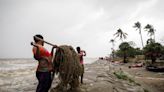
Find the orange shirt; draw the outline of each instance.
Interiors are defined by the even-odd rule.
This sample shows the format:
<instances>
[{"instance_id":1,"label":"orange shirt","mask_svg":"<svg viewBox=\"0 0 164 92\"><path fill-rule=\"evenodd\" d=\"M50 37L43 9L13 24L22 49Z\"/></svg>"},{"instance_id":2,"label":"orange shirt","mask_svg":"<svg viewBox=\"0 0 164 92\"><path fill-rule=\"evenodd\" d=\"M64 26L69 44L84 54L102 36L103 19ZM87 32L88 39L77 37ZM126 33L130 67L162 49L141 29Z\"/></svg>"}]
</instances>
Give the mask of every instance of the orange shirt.
<instances>
[{"instance_id":1,"label":"orange shirt","mask_svg":"<svg viewBox=\"0 0 164 92\"><path fill-rule=\"evenodd\" d=\"M33 47L33 51L34 55L36 55L36 57L41 58L37 61L39 61L38 64L37 71L44 72L52 71L53 69L52 59L52 55L41 45L37 45L39 48L39 55L37 56L36 54L37 50L37 48L35 47Z\"/></svg>"}]
</instances>

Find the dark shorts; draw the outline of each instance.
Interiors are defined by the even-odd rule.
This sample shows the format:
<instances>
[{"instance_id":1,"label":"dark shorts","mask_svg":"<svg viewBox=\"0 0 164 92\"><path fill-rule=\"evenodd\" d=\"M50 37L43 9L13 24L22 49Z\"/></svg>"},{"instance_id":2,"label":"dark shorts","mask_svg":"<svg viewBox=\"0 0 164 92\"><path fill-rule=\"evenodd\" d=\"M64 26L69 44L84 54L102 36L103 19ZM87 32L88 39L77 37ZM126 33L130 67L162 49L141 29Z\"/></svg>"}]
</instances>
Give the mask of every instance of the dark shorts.
<instances>
[{"instance_id":1,"label":"dark shorts","mask_svg":"<svg viewBox=\"0 0 164 92\"><path fill-rule=\"evenodd\" d=\"M48 92L49 88L50 89L52 81L51 80L51 72L38 72L37 70L36 74L36 78L37 76L38 82L39 82L37 87L36 92Z\"/></svg>"}]
</instances>

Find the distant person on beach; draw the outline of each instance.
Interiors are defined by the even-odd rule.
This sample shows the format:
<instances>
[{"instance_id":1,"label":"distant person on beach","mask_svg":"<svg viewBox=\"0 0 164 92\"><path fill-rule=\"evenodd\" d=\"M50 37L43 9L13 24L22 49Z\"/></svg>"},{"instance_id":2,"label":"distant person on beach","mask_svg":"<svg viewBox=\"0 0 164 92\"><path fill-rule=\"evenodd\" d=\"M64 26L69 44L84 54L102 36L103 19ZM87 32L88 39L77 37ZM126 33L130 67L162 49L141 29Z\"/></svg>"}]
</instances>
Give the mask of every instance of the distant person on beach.
<instances>
[{"instance_id":1,"label":"distant person on beach","mask_svg":"<svg viewBox=\"0 0 164 92\"><path fill-rule=\"evenodd\" d=\"M33 52L35 60L39 61L38 62L38 66L36 72L36 76L38 80L38 82L39 82L37 87L36 92L48 92L49 88L50 89L52 81L51 74L53 72L53 68L52 59L54 48L58 47L56 46L58 45L54 45L52 48L51 53L48 52L43 46L44 46L43 37L44 36L37 34L39 35L35 35L34 38L34 42L36 43L32 43L34 47L33 48Z\"/></svg>"},{"instance_id":2,"label":"distant person on beach","mask_svg":"<svg viewBox=\"0 0 164 92\"><path fill-rule=\"evenodd\" d=\"M78 53L80 59L80 63L82 66L82 72L81 79L81 83L83 83L83 79L84 69L84 65L83 56L86 56L86 52L85 51L80 49L80 47L77 47L76 49Z\"/></svg>"}]
</instances>

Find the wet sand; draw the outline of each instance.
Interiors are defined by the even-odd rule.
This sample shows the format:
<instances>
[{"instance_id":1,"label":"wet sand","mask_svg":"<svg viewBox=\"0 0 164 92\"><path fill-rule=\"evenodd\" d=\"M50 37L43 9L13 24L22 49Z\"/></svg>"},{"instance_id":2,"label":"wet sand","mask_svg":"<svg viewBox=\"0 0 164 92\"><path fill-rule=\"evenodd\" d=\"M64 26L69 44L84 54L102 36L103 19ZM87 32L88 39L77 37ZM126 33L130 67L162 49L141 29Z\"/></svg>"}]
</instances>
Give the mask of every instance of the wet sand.
<instances>
[{"instance_id":1,"label":"wet sand","mask_svg":"<svg viewBox=\"0 0 164 92\"><path fill-rule=\"evenodd\" d=\"M148 90L150 91L148 92L164 92L164 72L156 72L148 71L144 68L146 67L134 68L129 68L127 67L131 64L126 64L119 67L123 68L121 69L123 70L131 76L135 78L134 79L139 83L143 85L142 86Z\"/></svg>"}]
</instances>

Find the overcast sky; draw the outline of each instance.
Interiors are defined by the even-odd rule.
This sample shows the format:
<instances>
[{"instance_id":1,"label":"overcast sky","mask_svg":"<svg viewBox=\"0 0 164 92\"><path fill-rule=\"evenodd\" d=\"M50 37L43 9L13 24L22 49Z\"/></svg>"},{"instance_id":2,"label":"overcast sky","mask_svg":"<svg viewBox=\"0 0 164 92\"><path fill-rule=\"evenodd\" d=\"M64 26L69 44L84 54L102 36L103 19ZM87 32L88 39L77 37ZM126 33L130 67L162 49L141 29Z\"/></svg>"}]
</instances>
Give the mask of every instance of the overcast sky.
<instances>
[{"instance_id":1,"label":"overcast sky","mask_svg":"<svg viewBox=\"0 0 164 92\"><path fill-rule=\"evenodd\" d=\"M108 42L113 38L113 34L116 33L117 29L120 28L125 32L128 33L128 38L124 41L133 41L136 43L136 47L141 47L140 37L137 31L132 27L136 21L140 21L143 28L148 23L153 25L156 30L155 35L156 33L156 41L160 42L164 37L164 30L163 32L164 26L164 0L0 0L0 58L32 58L32 48L29 43L32 41L35 34L41 34L44 36L45 40L53 43L59 45L67 44L68 45L72 45L75 49L78 45L87 52L87 57L95 57L104 56L108 55L111 51L112 44ZM147 33L143 31L143 35L144 45L147 38L148 38ZM115 48L117 48L121 41L117 39ZM50 50L50 46L44 46Z\"/></svg>"}]
</instances>

